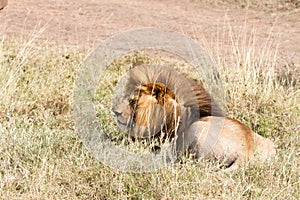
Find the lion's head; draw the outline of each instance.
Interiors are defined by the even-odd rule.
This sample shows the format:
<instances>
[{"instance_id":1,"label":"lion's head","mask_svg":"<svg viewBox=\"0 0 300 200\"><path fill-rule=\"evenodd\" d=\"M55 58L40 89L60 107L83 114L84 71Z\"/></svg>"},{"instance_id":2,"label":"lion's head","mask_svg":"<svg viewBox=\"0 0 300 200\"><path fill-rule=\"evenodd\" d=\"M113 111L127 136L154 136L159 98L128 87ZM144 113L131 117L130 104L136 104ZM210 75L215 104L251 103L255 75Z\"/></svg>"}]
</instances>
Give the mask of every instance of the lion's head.
<instances>
[{"instance_id":1,"label":"lion's head","mask_svg":"<svg viewBox=\"0 0 300 200\"><path fill-rule=\"evenodd\" d=\"M172 134L175 130L178 125L180 113L180 107L176 99L174 92L170 89L166 87L163 83L147 83L139 86L126 98L119 104L112 109L116 116L118 125L121 129L130 131L129 132L132 136L140 138L144 138L154 136L160 133Z\"/></svg>"},{"instance_id":2,"label":"lion's head","mask_svg":"<svg viewBox=\"0 0 300 200\"><path fill-rule=\"evenodd\" d=\"M172 137L178 128L184 129L184 126L188 126L201 116L213 115L213 105L221 116L222 111L213 101L209 94L205 91L203 87L194 80L188 78L174 69L166 67L154 66L139 66L134 68L124 77L124 81L118 84L121 88L120 95L114 99L113 111L116 117L118 126L123 130L129 131L130 135L136 138L145 138L155 136L162 134L168 137Z\"/></svg>"}]
</instances>

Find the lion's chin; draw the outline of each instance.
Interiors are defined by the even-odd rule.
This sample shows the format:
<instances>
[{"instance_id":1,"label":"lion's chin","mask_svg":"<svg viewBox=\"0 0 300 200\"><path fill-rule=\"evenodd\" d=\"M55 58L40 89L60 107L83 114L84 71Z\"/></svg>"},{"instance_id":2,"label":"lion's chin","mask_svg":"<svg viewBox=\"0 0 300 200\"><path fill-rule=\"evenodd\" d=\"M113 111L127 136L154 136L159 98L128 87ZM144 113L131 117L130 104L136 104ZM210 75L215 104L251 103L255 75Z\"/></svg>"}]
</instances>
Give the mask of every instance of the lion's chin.
<instances>
[{"instance_id":1,"label":"lion's chin","mask_svg":"<svg viewBox=\"0 0 300 200\"><path fill-rule=\"evenodd\" d=\"M126 131L128 132L130 136L143 139L144 138L148 138L152 137L156 135L162 131L162 125L149 127L150 126L139 126L135 124L133 124L128 120L124 121L122 118L116 117L115 119L117 123L117 124L121 131Z\"/></svg>"},{"instance_id":2,"label":"lion's chin","mask_svg":"<svg viewBox=\"0 0 300 200\"><path fill-rule=\"evenodd\" d=\"M119 128L123 131L129 131L131 128L131 123L130 123L127 121L125 122L121 119L117 117L115 119Z\"/></svg>"},{"instance_id":3,"label":"lion's chin","mask_svg":"<svg viewBox=\"0 0 300 200\"><path fill-rule=\"evenodd\" d=\"M146 138L150 138L156 135L161 132L161 127L159 126L160 127L155 127L139 126L134 126L130 129L132 130L129 130L129 134L133 137L144 139Z\"/></svg>"}]
</instances>

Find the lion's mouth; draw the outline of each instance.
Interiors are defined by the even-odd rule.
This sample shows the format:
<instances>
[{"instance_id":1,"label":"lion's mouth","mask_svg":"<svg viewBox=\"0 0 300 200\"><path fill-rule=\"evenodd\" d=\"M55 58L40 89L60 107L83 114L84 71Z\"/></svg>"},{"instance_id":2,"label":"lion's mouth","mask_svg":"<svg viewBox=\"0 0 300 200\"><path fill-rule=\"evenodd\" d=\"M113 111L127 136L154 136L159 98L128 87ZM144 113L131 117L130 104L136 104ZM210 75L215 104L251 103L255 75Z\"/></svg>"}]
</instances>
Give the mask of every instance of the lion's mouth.
<instances>
[{"instance_id":1,"label":"lion's mouth","mask_svg":"<svg viewBox=\"0 0 300 200\"><path fill-rule=\"evenodd\" d=\"M123 126L127 126L127 123L122 122L121 120L117 119L117 123Z\"/></svg>"}]
</instances>

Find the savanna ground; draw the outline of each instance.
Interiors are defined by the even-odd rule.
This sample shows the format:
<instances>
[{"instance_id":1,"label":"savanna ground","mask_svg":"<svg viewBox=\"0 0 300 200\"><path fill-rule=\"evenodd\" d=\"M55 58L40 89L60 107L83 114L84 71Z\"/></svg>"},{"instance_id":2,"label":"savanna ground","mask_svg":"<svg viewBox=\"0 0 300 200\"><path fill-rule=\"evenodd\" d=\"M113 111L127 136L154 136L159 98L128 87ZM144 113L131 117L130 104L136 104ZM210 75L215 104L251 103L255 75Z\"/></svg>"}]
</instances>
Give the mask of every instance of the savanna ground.
<instances>
[{"instance_id":1,"label":"savanna ground","mask_svg":"<svg viewBox=\"0 0 300 200\"><path fill-rule=\"evenodd\" d=\"M299 56L300 48L299 1L288 0L268 1L219 1L199 0L133 1L125 2L117 0L109 1L65 1L18 0L11 1L0 14L0 199L123 199L127 198L164 199L299 199L300 145L299 135L300 123L300 75ZM260 134L273 140L277 146L278 154L271 162L262 166L258 164L248 164L234 173L224 174L217 172L214 164L201 160L197 162L187 159L168 168L149 173L140 174L119 172L103 165L93 157L82 144L76 133L72 111L72 94L76 73L80 68L80 64L91 51L103 40L119 32L129 29L150 26L170 29L186 34L198 41L212 57L223 81L228 115L242 121ZM177 67L182 65L157 56L153 58L144 52L140 52L116 61L111 69L129 67L138 63L168 63ZM113 84L98 93L100 97L111 93Z\"/></svg>"}]
</instances>

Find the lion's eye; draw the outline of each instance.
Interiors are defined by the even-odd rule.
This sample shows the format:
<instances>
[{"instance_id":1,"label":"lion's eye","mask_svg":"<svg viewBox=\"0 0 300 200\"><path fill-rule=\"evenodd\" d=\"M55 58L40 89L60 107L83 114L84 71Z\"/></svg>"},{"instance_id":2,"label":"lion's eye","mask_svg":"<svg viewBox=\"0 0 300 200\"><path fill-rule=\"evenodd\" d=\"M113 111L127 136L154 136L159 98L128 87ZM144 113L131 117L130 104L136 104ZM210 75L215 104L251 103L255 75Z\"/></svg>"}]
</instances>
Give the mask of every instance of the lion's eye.
<instances>
[{"instance_id":1,"label":"lion's eye","mask_svg":"<svg viewBox=\"0 0 300 200\"><path fill-rule=\"evenodd\" d=\"M129 99L129 103L132 105L136 103L136 100L134 99Z\"/></svg>"}]
</instances>

